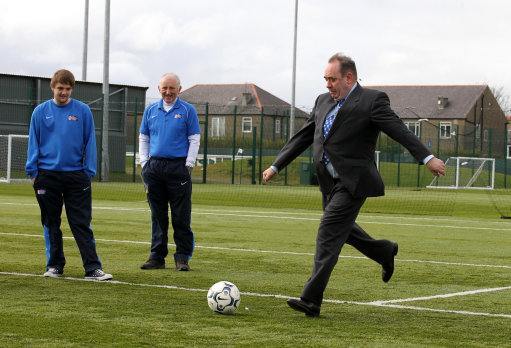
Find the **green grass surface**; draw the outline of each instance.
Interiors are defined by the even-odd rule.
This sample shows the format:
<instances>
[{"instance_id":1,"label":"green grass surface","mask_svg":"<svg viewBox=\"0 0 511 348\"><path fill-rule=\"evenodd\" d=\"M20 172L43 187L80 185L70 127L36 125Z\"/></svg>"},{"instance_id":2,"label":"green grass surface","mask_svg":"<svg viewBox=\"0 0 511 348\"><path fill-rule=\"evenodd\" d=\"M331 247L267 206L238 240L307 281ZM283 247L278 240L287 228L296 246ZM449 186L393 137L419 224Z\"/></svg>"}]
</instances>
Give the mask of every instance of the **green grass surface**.
<instances>
[{"instance_id":1,"label":"green grass surface","mask_svg":"<svg viewBox=\"0 0 511 348\"><path fill-rule=\"evenodd\" d=\"M148 257L150 234L149 212L140 185L116 184L94 184L93 223L98 251L106 271L112 273L117 283L85 282L77 248L64 218L64 246L67 262L64 279L42 279L45 261L39 209L28 185L0 185L0 339L2 346L313 346L509 346L511 338L511 288L479 293L395 303L396 307L370 305L371 302L433 296L476 290L511 286L511 221L501 220L489 204L489 195L484 192L421 191L389 190L386 197L368 200L366 210L357 221L375 237L396 240L400 246L394 278L387 284L382 283L379 266L346 245L331 278L319 318L311 319L289 309L284 299L270 295L298 296L311 271L316 230L321 214L318 188L268 186L195 185L192 223L197 245L191 264L192 272L176 272L170 267L164 270L143 271L138 268ZM206 303L206 289L219 280L233 281L242 291L241 307L233 317L212 313ZM384 208L394 205L394 214L374 213L378 205ZM440 209L449 210L448 214L431 215ZM425 209L430 209L429 215L418 215ZM502 195L505 202L510 198L507 193Z\"/></svg>"}]
</instances>

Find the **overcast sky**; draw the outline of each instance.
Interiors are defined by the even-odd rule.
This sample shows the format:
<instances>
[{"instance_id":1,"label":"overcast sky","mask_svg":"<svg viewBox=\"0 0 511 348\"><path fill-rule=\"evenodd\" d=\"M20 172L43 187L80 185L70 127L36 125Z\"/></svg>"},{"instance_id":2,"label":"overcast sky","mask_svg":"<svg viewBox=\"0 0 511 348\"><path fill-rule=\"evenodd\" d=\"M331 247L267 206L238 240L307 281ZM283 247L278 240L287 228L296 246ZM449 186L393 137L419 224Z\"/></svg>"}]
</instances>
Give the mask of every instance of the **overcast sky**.
<instances>
[{"instance_id":1,"label":"overcast sky","mask_svg":"<svg viewBox=\"0 0 511 348\"><path fill-rule=\"evenodd\" d=\"M493 87L503 87L506 95L511 94L511 0L299 0L296 99L296 106L309 110L318 94L326 91L322 76L328 57L338 50L348 54L356 61L362 85L445 84L487 84ZM150 86L148 98L158 97L156 86L163 72L175 72L181 77L183 88L206 83L253 83L286 101L291 101L294 0L188 0L184 1L162 0L111 0L110 63L110 83ZM50 76L57 68L69 68L80 80L82 72L83 22L85 0L60 1L52 0L2 0L0 15L0 73ZM89 27L88 81L102 82L103 71L104 0L90 0Z\"/></svg>"}]
</instances>

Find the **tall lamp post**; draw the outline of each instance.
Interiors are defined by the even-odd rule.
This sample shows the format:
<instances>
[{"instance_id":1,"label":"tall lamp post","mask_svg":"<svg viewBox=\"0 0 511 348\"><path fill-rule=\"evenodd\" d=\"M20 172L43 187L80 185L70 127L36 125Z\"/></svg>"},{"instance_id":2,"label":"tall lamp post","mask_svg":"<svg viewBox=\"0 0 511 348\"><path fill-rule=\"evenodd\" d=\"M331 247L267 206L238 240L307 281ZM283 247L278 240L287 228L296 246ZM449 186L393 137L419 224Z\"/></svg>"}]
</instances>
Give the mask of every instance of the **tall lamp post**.
<instances>
[{"instance_id":1,"label":"tall lamp post","mask_svg":"<svg viewBox=\"0 0 511 348\"><path fill-rule=\"evenodd\" d=\"M105 17L104 40L104 50L103 73L103 111L102 134L102 145L101 168L101 181L108 181L109 171L109 105L109 47L110 25L110 0L105 0Z\"/></svg>"},{"instance_id":2,"label":"tall lamp post","mask_svg":"<svg viewBox=\"0 0 511 348\"><path fill-rule=\"evenodd\" d=\"M297 40L297 30L298 8L298 0L295 0L294 26L294 36L293 55L293 59L292 82L292 88L291 107L290 112L289 135L290 139L294 134L295 112L295 100L296 78L296 62Z\"/></svg>"},{"instance_id":3,"label":"tall lamp post","mask_svg":"<svg viewBox=\"0 0 511 348\"><path fill-rule=\"evenodd\" d=\"M88 40L88 27L89 5L89 0L85 0L84 26L83 41L83 45L82 66L82 81L86 81L87 77L87 62Z\"/></svg>"}]
</instances>

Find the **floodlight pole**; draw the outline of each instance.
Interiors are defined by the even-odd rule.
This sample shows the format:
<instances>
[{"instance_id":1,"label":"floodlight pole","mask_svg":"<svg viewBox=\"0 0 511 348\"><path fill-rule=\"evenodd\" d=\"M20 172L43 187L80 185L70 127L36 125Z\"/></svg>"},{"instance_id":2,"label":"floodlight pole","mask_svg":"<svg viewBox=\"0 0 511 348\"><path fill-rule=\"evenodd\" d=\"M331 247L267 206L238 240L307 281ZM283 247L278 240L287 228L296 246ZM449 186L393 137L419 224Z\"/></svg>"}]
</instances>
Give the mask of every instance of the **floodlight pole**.
<instances>
[{"instance_id":1,"label":"floodlight pole","mask_svg":"<svg viewBox=\"0 0 511 348\"><path fill-rule=\"evenodd\" d=\"M109 151L108 147L109 139L109 44L110 22L110 0L105 0L105 17L104 40L104 51L103 74L103 101L102 140L101 165L101 181L108 181L109 169Z\"/></svg>"},{"instance_id":2,"label":"floodlight pole","mask_svg":"<svg viewBox=\"0 0 511 348\"><path fill-rule=\"evenodd\" d=\"M86 81L87 77L87 66L88 34L88 27L89 5L89 0L85 0L84 26L83 41L83 46L82 67L82 81Z\"/></svg>"},{"instance_id":3,"label":"floodlight pole","mask_svg":"<svg viewBox=\"0 0 511 348\"><path fill-rule=\"evenodd\" d=\"M294 28L294 33L293 56L292 80L292 88L291 107L290 111L289 134L290 139L294 134L295 112L295 100L296 78L296 62L297 40L297 30L298 8L298 0L295 0L295 5Z\"/></svg>"}]
</instances>

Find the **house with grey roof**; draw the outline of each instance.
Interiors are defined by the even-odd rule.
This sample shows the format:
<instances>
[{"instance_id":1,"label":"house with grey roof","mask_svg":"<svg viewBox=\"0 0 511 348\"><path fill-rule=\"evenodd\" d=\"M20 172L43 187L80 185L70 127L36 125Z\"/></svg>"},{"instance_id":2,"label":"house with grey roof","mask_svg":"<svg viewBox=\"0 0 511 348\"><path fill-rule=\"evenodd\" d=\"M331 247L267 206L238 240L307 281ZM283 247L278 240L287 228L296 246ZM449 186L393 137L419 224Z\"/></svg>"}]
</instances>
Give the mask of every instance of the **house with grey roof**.
<instances>
[{"instance_id":1,"label":"house with grey roof","mask_svg":"<svg viewBox=\"0 0 511 348\"><path fill-rule=\"evenodd\" d=\"M286 140L288 136L290 113L290 104L252 83L242 84L197 84L181 92L180 97L196 106L201 122L205 123L207 114L208 138L231 138L235 136L239 139L251 137L253 130L257 127L259 135L262 128L264 140ZM309 114L295 107L295 124L294 129L300 129Z\"/></svg>"},{"instance_id":2,"label":"house with grey roof","mask_svg":"<svg viewBox=\"0 0 511 348\"><path fill-rule=\"evenodd\" d=\"M501 156L506 150L506 118L490 88L486 85L401 85L397 86L365 86L383 91L388 94L392 108L411 130L436 154L445 155L459 155L483 157L490 156Z\"/></svg>"}]
</instances>

